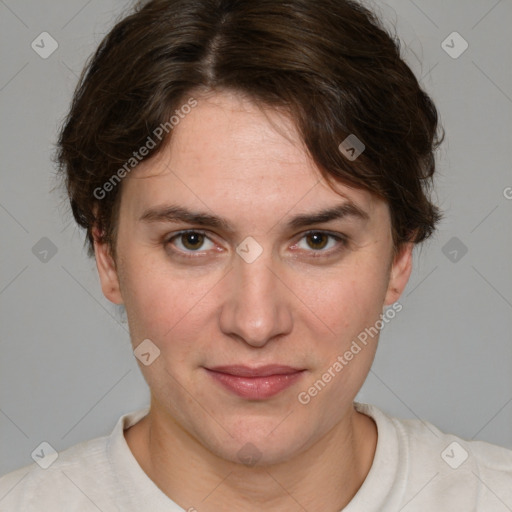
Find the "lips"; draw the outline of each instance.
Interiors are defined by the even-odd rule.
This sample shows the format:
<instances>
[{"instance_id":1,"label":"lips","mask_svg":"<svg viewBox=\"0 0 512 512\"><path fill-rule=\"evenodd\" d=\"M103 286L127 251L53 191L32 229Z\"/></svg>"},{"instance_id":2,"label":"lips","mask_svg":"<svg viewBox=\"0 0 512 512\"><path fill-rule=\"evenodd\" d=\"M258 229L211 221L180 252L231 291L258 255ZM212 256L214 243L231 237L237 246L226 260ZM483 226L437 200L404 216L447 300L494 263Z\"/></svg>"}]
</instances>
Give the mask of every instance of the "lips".
<instances>
[{"instance_id":1,"label":"lips","mask_svg":"<svg viewBox=\"0 0 512 512\"><path fill-rule=\"evenodd\" d=\"M283 365L268 365L256 368L239 365L230 365L228 366L219 366L205 369L209 376L224 389L229 391L242 398L256 400L263 400L276 395L293 384L302 377L305 370Z\"/></svg>"},{"instance_id":2,"label":"lips","mask_svg":"<svg viewBox=\"0 0 512 512\"><path fill-rule=\"evenodd\" d=\"M302 370L293 367L281 365L268 365L256 368L239 365L228 365L224 366L220 366L209 368L210 370L235 376L246 377L264 377L274 375L286 375L295 373Z\"/></svg>"}]
</instances>

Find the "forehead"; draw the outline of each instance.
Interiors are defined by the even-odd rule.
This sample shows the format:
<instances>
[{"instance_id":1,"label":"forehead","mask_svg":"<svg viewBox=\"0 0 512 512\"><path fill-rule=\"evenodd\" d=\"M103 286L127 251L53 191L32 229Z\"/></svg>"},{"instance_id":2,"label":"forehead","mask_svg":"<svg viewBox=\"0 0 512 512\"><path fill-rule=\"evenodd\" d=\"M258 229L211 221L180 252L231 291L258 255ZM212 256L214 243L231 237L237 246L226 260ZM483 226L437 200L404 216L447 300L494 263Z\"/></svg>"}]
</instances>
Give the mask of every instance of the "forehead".
<instances>
[{"instance_id":1,"label":"forehead","mask_svg":"<svg viewBox=\"0 0 512 512\"><path fill-rule=\"evenodd\" d=\"M214 210L220 215L224 212L231 216L234 209L240 216L261 211L276 214L294 209L307 210L326 202L339 204L342 198L347 198L369 213L375 209L377 198L367 191L336 183L329 186L308 154L292 120L285 113L269 108L264 110L242 96L227 91L197 98L198 104L174 126L169 141L155 157L143 162L124 180L122 202L134 216L151 206L177 200L191 207Z\"/></svg>"},{"instance_id":2,"label":"forehead","mask_svg":"<svg viewBox=\"0 0 512 512\"><path fill-rule=\"evenodd\" d=\"M186 169L188 177L192 178L198 174L203 180L211 177L213 181L233 180L247 182L258 177L265 178L268 184L277 180L285 179L291 174L306 180L315 169L308 157L292 121L285 114L268 108L262 109L242 96L229 92L223 92L200 97L197 106L193 109L173 128L169 142L154 160L145 162L138 166L136 175L146 177L171 170L176 171ZM282 172L276 173L276 167L280 168Z\"/></svg>"}]
</instances>

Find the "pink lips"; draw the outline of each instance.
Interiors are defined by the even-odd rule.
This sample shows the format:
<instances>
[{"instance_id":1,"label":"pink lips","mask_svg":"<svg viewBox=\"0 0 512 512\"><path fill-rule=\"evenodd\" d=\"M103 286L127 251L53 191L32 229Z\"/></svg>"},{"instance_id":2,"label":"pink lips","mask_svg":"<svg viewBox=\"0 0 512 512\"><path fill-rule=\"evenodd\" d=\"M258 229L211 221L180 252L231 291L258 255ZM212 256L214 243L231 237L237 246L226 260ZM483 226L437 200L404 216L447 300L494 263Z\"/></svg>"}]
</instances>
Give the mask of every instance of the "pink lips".
<instances>
[{"instance_id":1,"label":"pink lips","mask_svg":"<svg viewBox=\"0 0 512 512\"><path fill-rule=\"evenodd\" d=\"M280 365L269 365L257 368L251 368L246 366L235 365L229 366L221 366L210 368L205 368L209 375L224 387L242 398L260 400L272 397L290 386L300 378L304 371L292 367Z\"/></svg>"}]
</instances>

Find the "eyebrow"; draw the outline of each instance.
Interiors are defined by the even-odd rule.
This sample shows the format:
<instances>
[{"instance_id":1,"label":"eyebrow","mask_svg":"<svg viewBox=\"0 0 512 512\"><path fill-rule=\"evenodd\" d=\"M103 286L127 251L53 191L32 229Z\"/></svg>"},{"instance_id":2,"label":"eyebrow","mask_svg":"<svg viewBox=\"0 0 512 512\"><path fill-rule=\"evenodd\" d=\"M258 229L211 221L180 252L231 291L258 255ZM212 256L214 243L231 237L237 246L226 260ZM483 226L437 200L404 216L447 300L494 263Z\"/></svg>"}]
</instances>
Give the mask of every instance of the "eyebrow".
<instances>
[{"instance_id":1,"label":"eyebrow","mask_svg":"<svg viewBox=\"0 0 512 512\"><path fill-rule=\"evenodd\" d=\"M147 223L168 222L178 223L181 222L222 229L227 232L233 233L235 231L228 220L222 217L199 211L192 211L182 206L174 205L166 205L145 210L140 217L139 221ZM347 202L315 212L299 214L293 217L287 221L286 227L290 229L297 229L316 224L349 218L363 221L367 221L370 217L368 213L351 201L345 201Z\"/></svg>"}]
</instances>

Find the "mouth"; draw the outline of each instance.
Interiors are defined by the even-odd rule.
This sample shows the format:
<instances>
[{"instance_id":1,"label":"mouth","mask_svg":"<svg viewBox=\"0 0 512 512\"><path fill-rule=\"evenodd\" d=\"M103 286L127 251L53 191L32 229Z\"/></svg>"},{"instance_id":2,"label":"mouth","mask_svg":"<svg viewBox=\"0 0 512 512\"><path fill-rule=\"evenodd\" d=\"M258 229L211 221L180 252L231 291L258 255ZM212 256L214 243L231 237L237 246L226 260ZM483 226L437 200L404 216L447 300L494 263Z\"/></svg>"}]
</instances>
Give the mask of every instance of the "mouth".
<instances>
[{"instance_id":1,"label":"mouth","mask_svg":"<svg viewBox=\"0 0 512 512\"><path fill-rule=\"evenodd\" d=\"M254 400L263 400L276 395L298 381L306 370L282 365L270 365L259 367L251 367L239 365L232 365L228 366L220 366L204 369L213 380L225 389L242 398Z\"/></svg>"}]
</instances>

